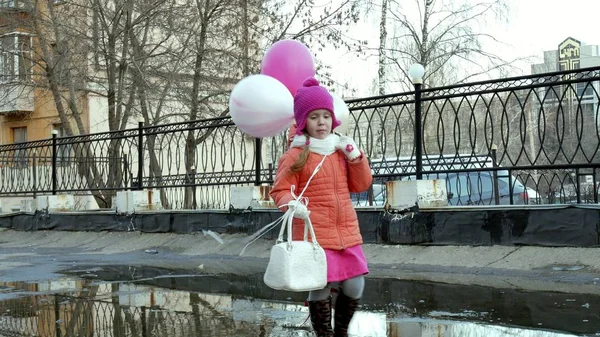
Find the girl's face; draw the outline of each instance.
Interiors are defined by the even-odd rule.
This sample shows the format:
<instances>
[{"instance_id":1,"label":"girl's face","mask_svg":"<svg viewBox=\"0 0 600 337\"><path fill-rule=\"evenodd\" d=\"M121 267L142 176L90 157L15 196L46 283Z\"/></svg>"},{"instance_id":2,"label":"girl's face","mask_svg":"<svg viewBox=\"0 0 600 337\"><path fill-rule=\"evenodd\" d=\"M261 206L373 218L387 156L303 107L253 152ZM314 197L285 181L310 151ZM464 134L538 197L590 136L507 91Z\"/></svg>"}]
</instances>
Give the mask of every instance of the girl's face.
<instances>
[{"instance_id":1,"label":"girl's face","mask_svg":"<svg viewBox=\"0 0 600 337\"><path fill-rule=\"evenodd\" d=\"M319 109L313 111L309 113L306 123L306 127L305 129L309 136L318 139L324 139L331 134L332 128L332 118L331 114L328 110L324 109Z\"/></svg>"}]
</instances>

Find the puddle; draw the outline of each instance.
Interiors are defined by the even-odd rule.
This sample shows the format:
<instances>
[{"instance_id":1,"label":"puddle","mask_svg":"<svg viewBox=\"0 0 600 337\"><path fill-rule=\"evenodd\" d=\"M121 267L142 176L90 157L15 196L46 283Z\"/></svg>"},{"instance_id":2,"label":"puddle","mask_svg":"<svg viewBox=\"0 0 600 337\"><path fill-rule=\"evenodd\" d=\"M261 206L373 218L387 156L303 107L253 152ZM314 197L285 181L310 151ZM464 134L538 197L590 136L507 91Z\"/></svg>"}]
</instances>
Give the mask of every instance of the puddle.
<instances>
[{"instance_id":1,"label":"puddle","mask_svg":"<svg viewBox=\"0 0 600 337\"><path fill-rule=\"evenodd\" d=\"M53 337L76 336L162 337L221 336L274 336L313 336L308 321L308 309L304 305L305 293L291 293L272 290L264 285L261 275L250 276L189 274L189 272L151 268L120 267L80 268L66 272L63 279L34 283L0 283L0 336L26 336ZM551 337L581 335L600 335L600 296L536 292L527 292L479 287L368 278L362 305L350 327L351 336L394 337L406 336L423 337L517 336L538 337Z\"/></svg>"}]
</instances>

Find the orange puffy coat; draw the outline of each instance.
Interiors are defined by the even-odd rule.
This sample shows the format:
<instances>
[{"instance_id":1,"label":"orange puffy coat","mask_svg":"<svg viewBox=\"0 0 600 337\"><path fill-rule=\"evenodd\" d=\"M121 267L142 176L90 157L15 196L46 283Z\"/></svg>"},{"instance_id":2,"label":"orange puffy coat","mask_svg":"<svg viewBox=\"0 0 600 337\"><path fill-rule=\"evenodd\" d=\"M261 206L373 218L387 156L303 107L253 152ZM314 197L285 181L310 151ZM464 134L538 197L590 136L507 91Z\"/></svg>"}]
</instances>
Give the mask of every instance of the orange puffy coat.
<instances>
[{"instance_id":1,"label":"orange puffy coat","mask_svg":"<svg viewBox=\"0 0 600 337\"><path fill-rule=\"evenodd\" d=\"M309 202L307 207L310 212L310 216L318 242L323 248L337 250L348 248L362 243L357 216L350 197L350 192L362 192L368 189L372 182L372 175L368 161L364 153L361 160L352 163L348 162L342 152L336 151L325 159L323 166L313 178L303 196L308 198ZM291 193L291 186L296 185L295 194L299 195L305 187L308 180L324 156L311 152L307 162L301 172L293 173L289 170L303 150L296 147L287 151L280 159L274 185L270 195L278 206L284 205L293 200ZM293 240L302 240L304 231L304 220L294 219L293 228Z\"/></svg>"}]
</instances>

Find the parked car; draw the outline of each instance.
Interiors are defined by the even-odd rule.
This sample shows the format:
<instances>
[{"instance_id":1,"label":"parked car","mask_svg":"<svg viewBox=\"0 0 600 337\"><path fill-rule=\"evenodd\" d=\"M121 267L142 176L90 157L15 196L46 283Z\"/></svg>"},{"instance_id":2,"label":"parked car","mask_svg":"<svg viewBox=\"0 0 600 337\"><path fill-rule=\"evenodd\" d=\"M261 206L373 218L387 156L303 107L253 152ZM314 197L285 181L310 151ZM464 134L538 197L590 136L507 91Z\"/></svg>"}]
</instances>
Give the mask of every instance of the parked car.
<instances>
[{"instance_id":1,"label":"parked car","mask_svg":"<svg viewBox=\"0 0 600 337\"><path fill-rule=\"evenodd\" d=\"M505 170L497 171L497 189L498 193L496 195L495 180L493 172L487 171L458 173L456 174L449 174L445 177L447 188L449 205L507 205L511 204L511 191L512 193L512 205L528 204L529 198L526 187L519 181L517 177L512 176ZM512 191L510 189L512 183Z\"/></svg>"},{"instance_id":2,"label":"parked car","mask_svg":"<svg viewBox=\"0 0 600 337\"><path fill-rule=\"evenodd\" d=\"M476 171L445 174L425 175L423 179L445 179L448 196L448 204L457 206L462 205L510 205L511 191L510 186L512 182L512 204L520 205L529 203L529 195L525 186L515 176L509 177L508 170L501 170L497 172L498 200L496 204L496 197L494 179L494 174L490 171ZM351 198L354 202L355 206L385 206L386 192L385 184L379 184L375 183L372 187L372 197L369 196L370 191L359 193L352 193Z\"/></svg>"},{"instance_id":3,"label":"parked car","mask_svg":"<svg viewBox=\"0 0 600 337\"><path fill-rule=\"evenodd\" d=\"M367 191L360 193L351 193L351 199L355 206L384 206L386 199L386 186L383 184L378 184L374 183L369 191Z\"/></svg>"}]
</instances>

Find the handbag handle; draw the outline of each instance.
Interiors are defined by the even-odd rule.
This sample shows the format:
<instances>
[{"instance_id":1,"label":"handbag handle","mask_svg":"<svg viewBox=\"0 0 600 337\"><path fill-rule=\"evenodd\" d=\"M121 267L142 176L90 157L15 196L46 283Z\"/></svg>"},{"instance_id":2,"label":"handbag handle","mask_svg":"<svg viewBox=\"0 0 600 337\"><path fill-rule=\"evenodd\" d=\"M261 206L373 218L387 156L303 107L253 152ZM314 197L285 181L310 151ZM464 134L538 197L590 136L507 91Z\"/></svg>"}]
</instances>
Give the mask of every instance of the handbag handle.
<instances>
[{"instance_id":1,"label":"handbag handle","mask_svg":"<svg viewBox=\"0 0 600 337\"><path fill-rule=\"evenodd\" d=\"M283 238L284 232L289 223L293 218L293 212L290 208L284 214L282 218L283 218L283 222L281 225L280 231L278 237L276 241L276 243L280 243L284 241Z\"/></svg>"},{"instance_id":2,"label":"handbag handle","mask_svg":"<svg viewBox=\"0 0 600 337\"><path fill-rule=\"evenodd\" d=\"M283 238L284 232L287 227L287 241L290 242L292 241L292 231L294 215L295 211L294 209L288 208L288 209L282 218L282 223L279 234L277 239L277 243L280 243L284 241ZM304 241L308 241L308 233L310 233L312 243L318 244L312 223L309 216L304 220Z\"/></svg>"},{"instance_id":3,"label":"handbag handle","mask_svg":"<svg viewBox=\"0 0 600 337\"><path fill-rule=\"evenodd\" d=\"M284 224L282 224L277 241L279 243L284 242L283 235L287 227L287 241L288 243L292 242L293 213L293 210L289 209L284 215ZM316 236L310 217L303 221L305 222L304 231L304 241L308 241L308 233L310 233L312 243L318 245L316 238Z\"/></svg>"},{"instance_id":4,"label":"handbag handle","mask_svg":"<svg viewBox=\"0 0 600 337\"><path fill-rule=\"evenodd\" d=\"M316 235L314 231L314 228L310 219L311 218L307 218L305 221L304 240L304 241L308 241L308 233L309 231L311 236L312 242L316 245L318 245L318 243L316 239ZM307 230L308 227L308 232Z\"/></svg>"}]
</instances>

